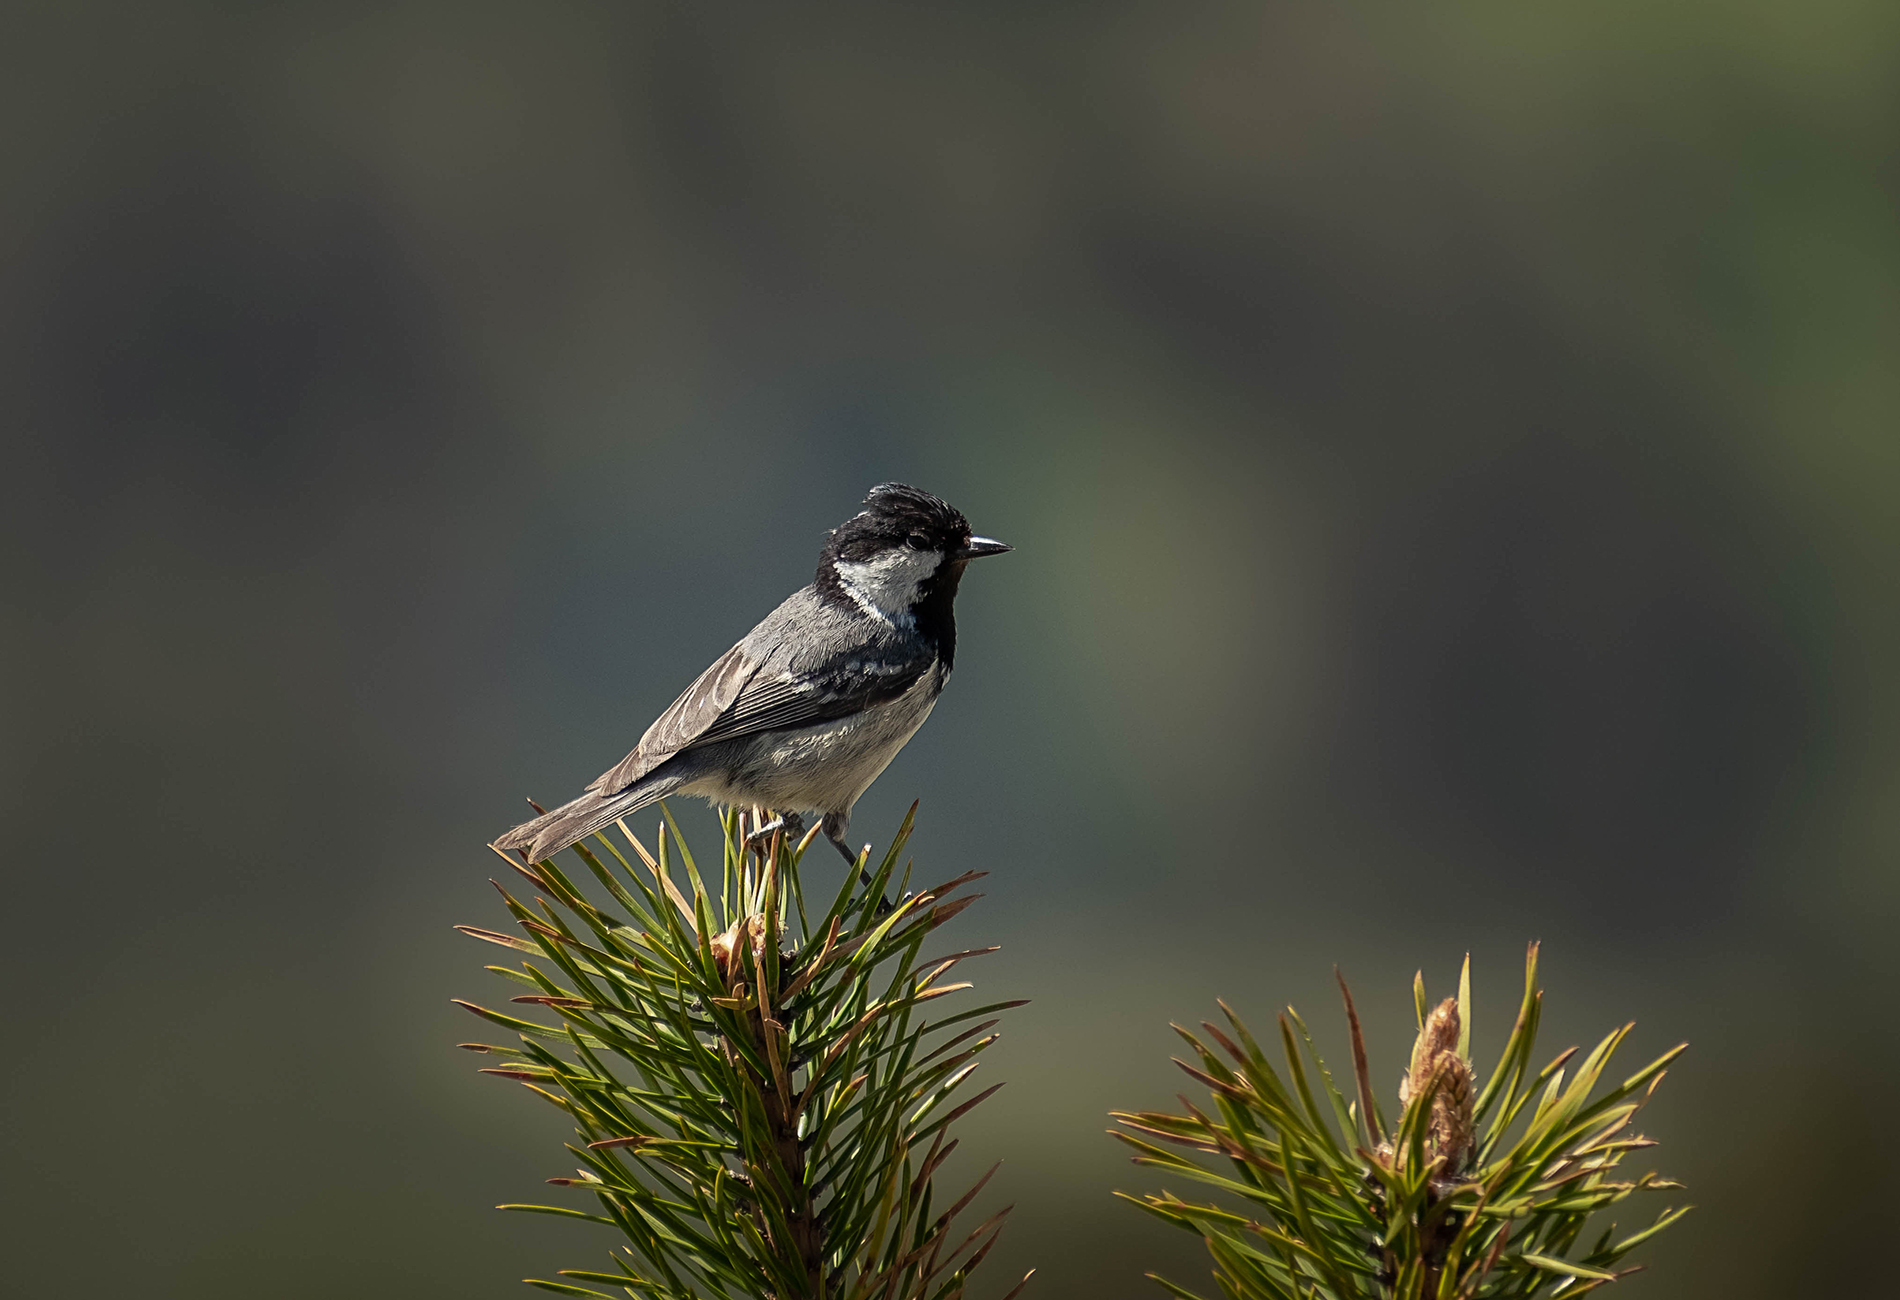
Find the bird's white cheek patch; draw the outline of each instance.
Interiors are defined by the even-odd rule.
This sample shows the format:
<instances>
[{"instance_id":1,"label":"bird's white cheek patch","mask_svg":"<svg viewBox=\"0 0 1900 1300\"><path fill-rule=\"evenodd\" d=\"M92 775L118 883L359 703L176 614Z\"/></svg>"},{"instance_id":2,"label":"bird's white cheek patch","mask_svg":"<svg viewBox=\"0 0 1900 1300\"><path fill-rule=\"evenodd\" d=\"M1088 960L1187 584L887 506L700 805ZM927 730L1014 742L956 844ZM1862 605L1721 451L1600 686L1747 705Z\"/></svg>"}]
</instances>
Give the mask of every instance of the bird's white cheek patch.
<instances>
[{"instance_id":1,"label":"bird's white cheek patch","mask_svg":"<svg viewBox=\"0 0 1900 1300\"><path fill-rule=\"evenodd\" d=\"M836 569L844 591L866 612L893 624L910 620L910 608L916 601L921 584L934 574L944 558L940 552L903 549L884 553L869 561L837 561Z\"/></svg>"}]
</instances>

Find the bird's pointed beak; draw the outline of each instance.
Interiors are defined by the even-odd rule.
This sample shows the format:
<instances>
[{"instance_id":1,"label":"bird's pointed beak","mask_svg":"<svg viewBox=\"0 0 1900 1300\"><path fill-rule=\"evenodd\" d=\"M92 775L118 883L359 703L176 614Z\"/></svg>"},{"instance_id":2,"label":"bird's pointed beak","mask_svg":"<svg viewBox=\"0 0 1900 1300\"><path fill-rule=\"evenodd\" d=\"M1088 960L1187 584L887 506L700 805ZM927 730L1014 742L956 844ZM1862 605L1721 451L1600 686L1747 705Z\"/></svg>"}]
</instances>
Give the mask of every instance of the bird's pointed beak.
<instances>
[{"instance_id":1,"label":"bird's pointed beak","mask_svg":"<svg viewBox=\"0 0 1900 1300\"><path fill-rule=\"evenodd\" d=\"M959 551L959 558L975 558L1003 553L1013 550L1012 545L992 539L979 537L970 537Z\"/></svg>"}]
</instances>

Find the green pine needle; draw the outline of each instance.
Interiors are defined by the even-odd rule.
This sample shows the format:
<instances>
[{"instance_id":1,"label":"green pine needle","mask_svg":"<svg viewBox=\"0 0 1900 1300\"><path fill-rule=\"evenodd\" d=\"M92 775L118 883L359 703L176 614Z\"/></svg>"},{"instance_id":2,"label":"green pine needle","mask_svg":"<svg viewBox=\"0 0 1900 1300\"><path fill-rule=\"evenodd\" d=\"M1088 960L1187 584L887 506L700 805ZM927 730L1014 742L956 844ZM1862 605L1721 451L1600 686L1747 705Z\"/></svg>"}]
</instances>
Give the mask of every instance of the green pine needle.
<instances>
[{"instance_id":1,"label":"green pine needle","mask_svg":"<svg viewBox=\"0 0 1900 1300\"><path fill-rule=\"evenodd\" d=\"M910 873L898 867L915 818L915 804L865 886L851 873L828 906L806 895L801 873L813 835L748 848L749 816L727 813L720 862L703 872L667 809L652 853L621 823L622 844L603 835L573 849L584 875L504 857L536 893L525 901L496 885L522 936L463 926L461 932L522 955L519 968L489 967L529 991L511 999L552 1014L552 1022L526 1020L462 1001L458 1005L520 1036L520 1046L462 1045L505 1060L483 1072L514 1080L567 1113L578 1127L574 1173L548 1182L591 1195L600 1214L567 1206L500 1206L612 1225L624 1239L612 1272L572 1269L560 1273L646 1300L956 1300L999 1234L1006 1210L966 1231L958 1221L991 1174L940 1210L933 1178L956 1145L947 1128L996 1089L958 1099L1010 1001L940 1016L940 1000L970 987L944 977L985 948L922 959L926 938L980 896L958 892L985 873L972 872L879 909L895 876L901 893ZM608 1294L569 1283L530 1279L530 1285L567 1296Z\"/></svg>"},{"instance_id":2,"label":"green pine needle","mask_svg":"<svg viewBox=\"0 0 1900 1300\"><path fill-rule=\"evenodd\" d=\"M1215 1189L1235 1208L1186 1201L1167 1191L1124 1199L1206 1241L1221 1294L1231 1300L1489 1300L1504 1297L1573 1297L1618 1279L1623 1257L1688 1212L1687 1206L1667 1210L1649 1227L1621 1236L1595 1218L1636 1194L1680 1187L1649 1173L1625 1182L1615 1177L1626 1154L1655 1144L1626 1130L1684 1044L1612 1087L1597 1091L1629 1025L1610 1033L1565 1079L1575 1048L1530 1073L1542 997L1537 985L1537 944L1527 954L1524 996L1498 1066L1479 1093L1469 1057L1471 989L1468 958L1455 997L1430 1006L1421 972L1412 989L1420 1032L1400 1094L1397 1125L1386 1135L1371 1092L1358 1020L1342 981L1360 1097L1355 1107L1336 1086L1301 1018L1290 1007L1279 1021L1289 1088L1232 1010L1221 1004L1229 1030L1204 1023L1205 1039L1176 1025L1196 1059L1176 1063L1211 1092L1208 1112L1184 1101L1188 1113L1116 1113L1114 1136L1135 1150L1134 1162ZM1201 1300L1186 1288L1154 1278L1179 1300ZM1586 1225L1600 1229L1592 1245L1580 1246Z\"/></svg>"}]
</instances>

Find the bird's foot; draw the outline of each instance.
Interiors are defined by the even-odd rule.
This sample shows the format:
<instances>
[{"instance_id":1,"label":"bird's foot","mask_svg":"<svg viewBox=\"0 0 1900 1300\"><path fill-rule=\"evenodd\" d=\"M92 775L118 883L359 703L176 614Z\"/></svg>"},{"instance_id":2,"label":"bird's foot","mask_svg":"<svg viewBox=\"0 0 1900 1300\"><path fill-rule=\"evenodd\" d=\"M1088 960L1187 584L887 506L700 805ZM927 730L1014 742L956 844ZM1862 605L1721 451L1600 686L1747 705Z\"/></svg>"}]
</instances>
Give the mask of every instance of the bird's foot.
<instances>
[{"instance_id":1,"label":"bird's foot","mask_svg":"<svg viewBox=\"0 0 1900 1300\"><path fill-rule=\"evenodd\" d=\"M905 893L899 901L893 904L881 891L876 894L874 904L868 895L863 903L870 905L874 915L880 919L887 917L906 901L915 896L911 893ZM858 867L859 880L867 891L876 888L877 880L867 867ZM854 865L861 859L853 858Z\"/></svg>"},{"instance_id":2,"label":"bird's foot","mask_svg":"<svg viewBox=\"0 0 1900 1300\"><path fill-rule=\"evenodd\" d=\"M844 859L849 869L855 871L860 882L867 891L875 887L877 878L869 869L871 846L867 844L861 852L853 849L845 838L848 831L848 818L829 813L822 822L822 828L826 836ZM886 917L897 907L880 893L875 904L875 915L880 918ZM852 906L865 907L871 903L867 898Z\"/></svg>"},{"instance_id":3,"label":"bird's foot","mask_svg":"<svg viewBox=\"0 0 1900 1300\"><path fill-rule=\"evenodd\" d=\"M895 904L880 894L874 907L874 914L880 920L887 917L915 896L913 893L906 892Z\"/></svg>"},{"instance_id":4,"label":"bird's foot","mask_svg":"<svg viewBox=\"0 0 1900 1300\"><path fill-rule=\"evenodd\" d=\"M805 826L802 817L794 812L785 812L759 827L745 837L745 847L763 854L768 850L772 836L783 830L788 841L795 841L804 834Z\"/></svg>"}]
</instances>

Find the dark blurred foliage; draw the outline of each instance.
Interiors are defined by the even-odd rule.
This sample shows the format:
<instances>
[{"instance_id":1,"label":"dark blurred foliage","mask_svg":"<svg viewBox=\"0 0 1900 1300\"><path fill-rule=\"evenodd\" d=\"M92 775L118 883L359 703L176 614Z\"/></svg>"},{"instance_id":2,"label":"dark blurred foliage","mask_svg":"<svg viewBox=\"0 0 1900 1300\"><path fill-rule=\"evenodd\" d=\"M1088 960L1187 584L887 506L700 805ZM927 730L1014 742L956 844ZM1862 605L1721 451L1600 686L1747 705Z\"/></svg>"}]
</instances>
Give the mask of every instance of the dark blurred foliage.
<instances>
[{"instance_id":1,"label":"dark blurred foliage","mask_svg":"<svg viewBox=\"0 0 1900 1300\"><path fill-rule=\"evenodd\" d=\"M524 1273L598 1264L602 1233L492 1212L567 1167L559 1119L450 1051L485 957L447 926L501 920L483 839L604 769L691 676L809 573L821 534L883 477L929 486L1019 550L965 583L959 675L931 723L860 807L859 829L881 839L920 793L922 870L995 869L962 939L1006 945L977 976L988 995L1033 997L981 1074L1011 1081L965 1133L971 1159L1009 1158L991 1193L1018 1203L994 1276L1037 1264L1044 1297L1151 1295L1140 1269L1201 1276L1194 1248L1107 1197L1147 1183L1103 1134L1106 1110L1170 1103L1169 1019L1198 1020L1221 994L1256 1022L1290 998L1334 1036L1330 964L1351 976L1392 1087L1410 1041L1409 973L1424 963L1436 997L1474 952L1480 1057L1501 1043L1524 940L1544 938L1552 1047L1637 1018L1632 1060L1693 1040L1646 1124L1702 1209L1659 1242L1629 1296L1866 1295L1886 1271L1881 1124L1895 1102L1900 738L1900 148L1900 9L1888 3L722 7L645 4L14 4L0 16L0 354L7 493L0 791L11 827L4 1178L7 1291L21 1295L515 1296Z\"/></svg>"}]
</instances>

